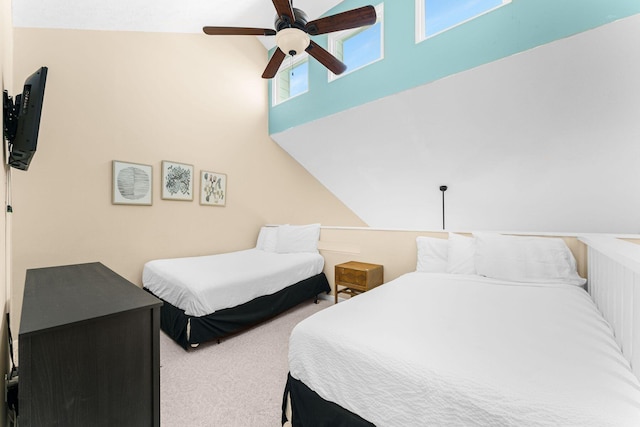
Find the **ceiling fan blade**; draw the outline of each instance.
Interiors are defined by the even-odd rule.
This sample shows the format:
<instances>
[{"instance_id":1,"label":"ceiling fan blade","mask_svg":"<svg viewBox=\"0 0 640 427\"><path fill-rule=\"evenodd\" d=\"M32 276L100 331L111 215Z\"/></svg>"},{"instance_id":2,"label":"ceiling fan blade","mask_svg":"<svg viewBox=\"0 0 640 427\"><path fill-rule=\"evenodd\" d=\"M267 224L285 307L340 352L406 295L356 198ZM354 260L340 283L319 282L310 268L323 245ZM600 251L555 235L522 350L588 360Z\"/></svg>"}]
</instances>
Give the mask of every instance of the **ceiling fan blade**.
<instances>
[{"instance_id":1,"label":"ceiling fan blade","mask_svg":"<svg viewBox=\"0 0 640 427\"><path fill-rule=\"evenodd\" d=\"M204 33L210 35L245 35L268 36L276 35L276 31L272 29L248 28L236 27L224 27L205 26L203 29Z\"/></svg>"},{"instance_id":2,"label":"ceiling fan blade","mask_svg":"<svg viewBox=\"0 0 640 427\"><path fill-rule=\"evenodd\" d=\"M289 23L295 23L295 17L292 5L290 0L272 0L278 16L281 17L285 16L289 19Z\"/></svg>"},{"instance_id":3,"label":"ceiling fan blade","mask_svg":"<svg viewBox=\"0 0 640 427\"><path fill-rule=\"evenodd\" d=\"M332 72L337 75L338 75L346 70L347 66L326 50L313 41L311 40L309 45L306 50L306 52L317 60Z\"/></svg>"},{"instance_id":4,"label":"ceiling fan blade","mask_svg":"<svg viewBox=\"0 0 640 427\"><path fill-rule=\"evenodd\" d=\"M262 75L262 78L266 79L270 79L274 77L277 73L286 55L280 48L276 48L269 62Z\"/></svg>"},{"instance_id":5,"label":"ceiling fan blade","mask_svg":"<svg viewBox=\"0 0 640 427\"><path fill-rule=\"evenodd\" d=\"M369 5L359 8L329 16L308 22L305 27L305 31L311 35L316 35L360 27L368 25L372 25L376 22L377 18L375 7Z\"/></svg>"}]
</instances>

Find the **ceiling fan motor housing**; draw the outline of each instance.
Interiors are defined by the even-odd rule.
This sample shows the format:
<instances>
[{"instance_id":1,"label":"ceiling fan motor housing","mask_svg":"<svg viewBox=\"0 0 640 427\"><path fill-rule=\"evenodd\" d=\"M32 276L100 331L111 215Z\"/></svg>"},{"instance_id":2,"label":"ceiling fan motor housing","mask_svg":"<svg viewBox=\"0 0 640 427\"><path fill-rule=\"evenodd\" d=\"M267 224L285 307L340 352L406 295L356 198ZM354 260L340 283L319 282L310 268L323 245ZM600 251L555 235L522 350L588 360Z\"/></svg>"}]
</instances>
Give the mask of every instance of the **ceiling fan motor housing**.
<instances>
[{"instance_id":1,"label":"ceiling fan motor housing","mask_svg":"<svg viewBox=\"0 0 640 427\"><path fill-rule=\"evenodd\" d=\"M301 10L293 7L294 17L295 19L293 23L291 23L288 17L284 15L282 16L276 16L274 24L276 31L279 31L285 28L296 28L305 31L305 27L308 21L308 16Z\"/></svg>"}]
</instances>

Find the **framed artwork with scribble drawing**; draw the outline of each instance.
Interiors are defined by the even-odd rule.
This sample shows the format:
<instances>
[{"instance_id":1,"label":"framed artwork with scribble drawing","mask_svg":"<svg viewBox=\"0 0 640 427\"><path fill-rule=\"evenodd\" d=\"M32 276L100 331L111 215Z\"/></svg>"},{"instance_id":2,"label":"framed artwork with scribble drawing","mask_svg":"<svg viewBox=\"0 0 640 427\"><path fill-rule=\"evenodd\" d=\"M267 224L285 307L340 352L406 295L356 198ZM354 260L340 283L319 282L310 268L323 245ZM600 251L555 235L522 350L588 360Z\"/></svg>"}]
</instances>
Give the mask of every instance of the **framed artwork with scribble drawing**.
<instances>
[{"instance_id":1,"label":"framed artwork with scribble drawing","mask_svg":"<svg viewBox=\"0 0 640 427\"><path fill-rule=\"evenodd\" d=\"M151 165L148 165L114 160L112 163L112 204L135 205L152 205L152 184L153 170Z\"/></svg>"}]
</instances>

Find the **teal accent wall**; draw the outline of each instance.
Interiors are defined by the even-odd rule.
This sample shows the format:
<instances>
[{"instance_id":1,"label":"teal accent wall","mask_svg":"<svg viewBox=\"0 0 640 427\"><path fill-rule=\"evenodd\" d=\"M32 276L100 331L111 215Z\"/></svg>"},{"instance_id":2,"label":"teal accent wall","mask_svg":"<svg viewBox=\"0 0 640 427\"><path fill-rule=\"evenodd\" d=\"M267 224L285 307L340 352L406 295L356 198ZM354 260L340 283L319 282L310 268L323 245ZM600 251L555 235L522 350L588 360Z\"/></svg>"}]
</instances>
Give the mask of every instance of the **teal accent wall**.
<instances>
[{"instance_id":1,"label":"teal accent wall","mask_svg":"<svg viewBox=\"0 0 640 427\"><path fill-rule=\"evenodd\" d=\"M391 0L384 2L384 59L329 83L327 70L311 57L309 63L309 92L272 107L271 83L269 86L269 133L273 134L327 116L466 70L636 14L640 13L640 0L514 0L509 4L457 27L419 43L415 44L415 0ZM369 4L376 5L381 1L346 0L325 14L329 15ZM327 35L314 37L314 41L327 49Z\"/></svg>"}]
</instances>

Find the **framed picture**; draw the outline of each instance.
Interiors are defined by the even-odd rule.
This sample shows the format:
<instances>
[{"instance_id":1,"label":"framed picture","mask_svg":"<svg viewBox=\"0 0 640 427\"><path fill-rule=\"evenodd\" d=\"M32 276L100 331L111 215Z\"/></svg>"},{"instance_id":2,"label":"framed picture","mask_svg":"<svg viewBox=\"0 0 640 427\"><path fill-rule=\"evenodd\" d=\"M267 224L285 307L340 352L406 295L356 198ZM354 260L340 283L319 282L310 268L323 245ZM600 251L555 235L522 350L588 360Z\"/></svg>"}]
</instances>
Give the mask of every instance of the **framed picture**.
<instances>
[{"instance_id":1,"label":"framed picture","mask_svg":"<svg viewBox=\"0 0 640 427\"><path fill-rule=\"evenodd\" d=\"M152 166L148 165L118 161L114 160L112 170L112 204L141 205L152 205Z\"/></svg>"},{"instance_id":2,"label":"framed picture","mask_svg":"<svg viewBox=\"0 0 640 427\"><path fill-rule=\"evenodd\" d=\"M171 200L178 200L189 201L193 200L193 166L191 165L167 161L162 161L162 191L161 195L162 199Z\"/></svg>"},{"instance_id":3,"label":"framed picture","mask_svg":"<svg viewBox=\"0 0 640 427\"><path fill-rule=\"evenodd\" d=\"M212 172L201 170L201 180L200 203L202 205L217 206L225 206L227 197L226 188L226 181L227 179L226 174Z\"/></svg>"}]
</instances>

